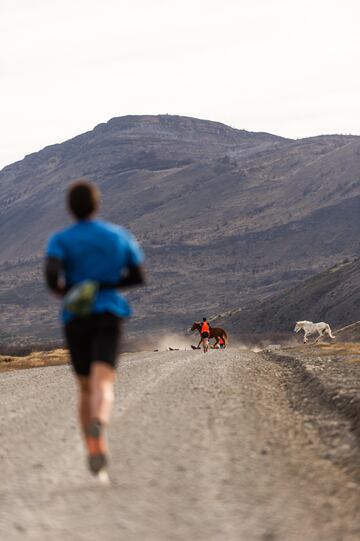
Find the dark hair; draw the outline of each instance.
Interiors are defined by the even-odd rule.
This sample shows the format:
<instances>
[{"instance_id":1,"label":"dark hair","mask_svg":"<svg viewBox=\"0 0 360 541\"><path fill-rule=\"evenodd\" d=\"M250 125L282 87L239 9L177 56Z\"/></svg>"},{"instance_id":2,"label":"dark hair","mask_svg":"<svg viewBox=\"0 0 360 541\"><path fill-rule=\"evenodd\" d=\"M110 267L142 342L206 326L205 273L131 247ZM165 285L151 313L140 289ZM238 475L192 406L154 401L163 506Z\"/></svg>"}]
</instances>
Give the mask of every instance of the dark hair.
<instances>
[{"instance_id":1,"label":"dark hair","mask_svg":"<svg viewBox=\"0 0 360 541\"><path fill-rule=\"evenodd\" d=\"M100 193L96 185L85 179L81 179L72 183L68 189L67 200L69 211L78 219L85 219L98 210L100 202Z\"/></svg>"},{"instance_id":2,"label":"dark hair","mask_svg":"<svg viewBox=\"0 0 360 541\"><path fill-rule=\"evenodd\" d=\"M203 321L206 321L206 317L203 317Z\"/></svg>"}]
</instances>

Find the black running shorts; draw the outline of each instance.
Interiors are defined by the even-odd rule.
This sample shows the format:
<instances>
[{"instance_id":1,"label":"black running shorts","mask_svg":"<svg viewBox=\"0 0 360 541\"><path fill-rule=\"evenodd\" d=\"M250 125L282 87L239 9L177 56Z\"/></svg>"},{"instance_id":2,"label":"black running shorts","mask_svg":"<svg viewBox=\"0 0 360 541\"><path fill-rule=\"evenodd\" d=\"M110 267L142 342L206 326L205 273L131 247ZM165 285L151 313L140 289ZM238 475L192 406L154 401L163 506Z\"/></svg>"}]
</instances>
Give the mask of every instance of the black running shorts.
<instances>
[{"instance_id":1,"label":"black running shorts","mask_svg":"<svg viewBox=\"0 0 360 541\"><path fill-rule=\"evenodd\" d=\"M206 331L201 333L201 337L202 339L207 338L209 338L209 333Z\"/></svg>"},{"instance_id":2,"label":"black running shorts","mask_svg":"<svg viewBox=\"0 0 360 541\"><path fill-rule=\"evenodd\" d=\"M115 368L117 363L120 347L122 324L122 319L110 313L103 313L99 314L92 314L88 316L75 318L65 325L65 334L66 340L70 353L71 362L76 373L81 376L89 376L92 362L103 362Z\"/></svg>"}]
</instances>

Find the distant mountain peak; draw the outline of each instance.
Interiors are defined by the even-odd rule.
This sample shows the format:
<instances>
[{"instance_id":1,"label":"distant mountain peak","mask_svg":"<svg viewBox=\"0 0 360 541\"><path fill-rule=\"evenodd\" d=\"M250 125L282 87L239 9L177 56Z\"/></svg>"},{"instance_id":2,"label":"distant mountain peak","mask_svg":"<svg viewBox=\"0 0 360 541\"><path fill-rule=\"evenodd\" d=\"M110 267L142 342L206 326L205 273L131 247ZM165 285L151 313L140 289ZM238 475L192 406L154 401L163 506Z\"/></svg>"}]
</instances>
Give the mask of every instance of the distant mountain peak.
<instances>
[{"instance_id":1,"label":"distant mountain peak","mask_svg":"<svg viewBox=\"0 0 360 541\"><path fill-rule=\"evenodd\" d=\"M0 171L1 246L0 263L1 269L0 302L3 306L0 316L0 325L12 335L26 334L46 338L53 336L57 328L55 311L42 288L40 273L42 252L49 234L67 223L64 195L68 183L78 177L87 177L98 183L103 195L102 216L130 228L142 244L147 255L150 286L139 304L141 331L163 327L178 329L204 313L213 314L245 306L249 301L262 300L295 285L318 270L359 254L360 202L360 156L358 138L339 136L328 136L296 141L265 134L236 129L214 121L175 115L128 115L115 118L63 143L49 146ZM198 301L205 282L209 292Z\"/></svg>"},{"instance_id":2,"label":"distant mountain peak","mask_svg":"<svg viewBox=\"0 0 360 541\"><path fill-rule=\"evenodd\" d=\"M166 134L170 133L185 136L190 134L208 136L214 136L237 142L241 138L251 138L256 137L265 138L270 141L280 140L284 140L284 138L263 132L252 132L231 127L223 123L191 117L176 115L161 114L157 115L129 115L111 118L108 122L97 125L93 131L108 132L114 131L152 133L157 134L162 133Z\"/></svg>"}]
</instances>

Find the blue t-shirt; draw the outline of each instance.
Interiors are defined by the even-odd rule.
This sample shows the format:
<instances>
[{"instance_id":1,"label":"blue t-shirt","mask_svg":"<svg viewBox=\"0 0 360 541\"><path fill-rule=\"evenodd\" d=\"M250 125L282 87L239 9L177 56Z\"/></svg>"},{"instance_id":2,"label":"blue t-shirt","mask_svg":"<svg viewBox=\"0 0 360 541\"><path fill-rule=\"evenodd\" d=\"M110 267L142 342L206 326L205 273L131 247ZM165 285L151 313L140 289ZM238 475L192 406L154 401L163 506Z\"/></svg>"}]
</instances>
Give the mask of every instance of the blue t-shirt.
<instances>
[{"instance_id":1,"label":"blue t-shirt","mask_svg":"<svg viewBox=\"0 0 360 541\"><path fill-rule=\"evenodd\" d=\"M51 236L49 240L46 252L46 257L53 257L62 261L67 286L71 287L86 280L90 280L102 283L116 284L129 266L137 266L143 262L144 256L135 239L126 229L111 223L97 219L91 220L82 220L71 226ZM127 317L132 313L128 301L114 289L105 289L99 290L91 313L98 313L109 312L121 317ZM74 317L63 308L62 318L65 323Z\"/></svg>"}]
</instances>

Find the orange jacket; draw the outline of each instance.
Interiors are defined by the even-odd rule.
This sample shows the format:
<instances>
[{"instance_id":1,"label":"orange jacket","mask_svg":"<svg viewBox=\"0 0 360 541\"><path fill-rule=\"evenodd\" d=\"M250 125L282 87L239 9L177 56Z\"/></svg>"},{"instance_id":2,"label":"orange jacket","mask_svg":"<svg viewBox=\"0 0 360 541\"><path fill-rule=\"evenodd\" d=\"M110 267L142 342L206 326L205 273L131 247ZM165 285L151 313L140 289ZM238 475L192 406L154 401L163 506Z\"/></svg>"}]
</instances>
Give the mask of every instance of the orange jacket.
<instances>
[{"instance_id":1,"label":"orange jacket","mask_svg":"<svg viewBox=\"0 0 360 541\"><path fill-rule=\"evenodd\" d=\"M201 328L200 333L202 334L204 332L208 332L209 334L210 330L209 325L207 322L203 322Z\"/></svg>"}]
</instances>

